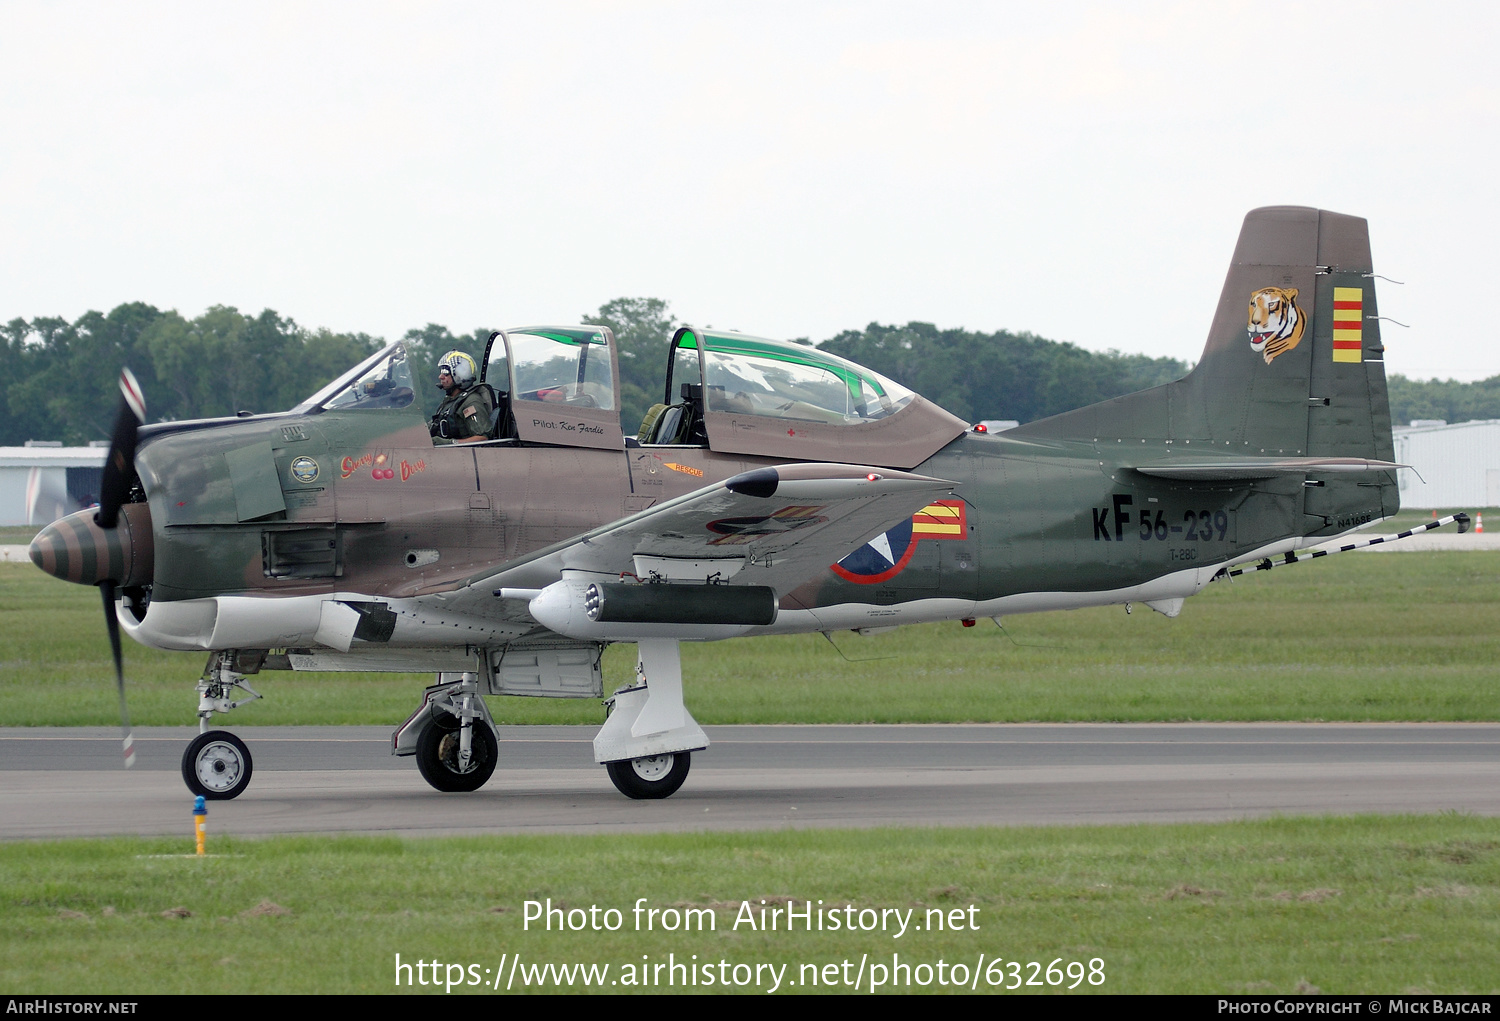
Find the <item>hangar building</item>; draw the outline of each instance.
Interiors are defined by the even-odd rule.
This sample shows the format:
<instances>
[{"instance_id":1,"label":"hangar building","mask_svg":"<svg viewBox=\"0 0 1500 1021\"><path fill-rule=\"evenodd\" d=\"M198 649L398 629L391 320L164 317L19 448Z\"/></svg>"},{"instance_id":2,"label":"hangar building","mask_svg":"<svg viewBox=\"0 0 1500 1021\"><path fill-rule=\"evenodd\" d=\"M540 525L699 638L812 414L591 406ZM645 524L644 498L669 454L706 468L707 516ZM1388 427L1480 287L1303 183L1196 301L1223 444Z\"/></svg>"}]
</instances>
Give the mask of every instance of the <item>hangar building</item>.
<instances>
[{"instance_id":1,"label":"hangar building","mask_svg":"<svg viewBox=\"0 0 1500 1021\"><path fill-rule=\"evenodd\" d=\"M1450 425L1446 422L1418 420L1407 426L1397 426L1393 431L1396 462L1414 466L1397 474L1402 507L1420 508L1469 509L1500 506L1500 420L1473 421Z\"/></svg>"},{"instance_id":2,"label":"hangar building","mask_svg":"<svg viewBox=\"0 0 1500 1021\"><path fill-rule=\"evenodd\" d=\"M0 525L44 525L59 517L97 502L107 446L65 447L33 441L22 447L0 447Z\"/></svg>"}]
</instances>

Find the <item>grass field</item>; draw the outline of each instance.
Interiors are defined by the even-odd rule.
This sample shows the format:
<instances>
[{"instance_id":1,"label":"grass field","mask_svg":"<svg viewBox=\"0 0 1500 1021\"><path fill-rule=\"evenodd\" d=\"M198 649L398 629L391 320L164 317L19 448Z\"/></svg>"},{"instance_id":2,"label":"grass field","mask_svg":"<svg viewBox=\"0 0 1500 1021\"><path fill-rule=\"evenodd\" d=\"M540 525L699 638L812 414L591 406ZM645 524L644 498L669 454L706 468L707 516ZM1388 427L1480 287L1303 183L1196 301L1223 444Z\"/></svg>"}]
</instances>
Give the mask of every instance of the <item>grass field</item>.
<instances>
[{"instance_id":1,"label":"grass field","mask_svg":"<svg viewBox=\"0 0 1500 1021\"><path fill-rule=\"evenodd\" d=\"M894 953L910 966L961 963L981 990L989 987L979 961L1003 960L989 980L1046 983L1045 968L1056 959L1062 987L1082 976L1076 992L1495 992L1500 989L1500 820L1446 817L1271 820L1204 826L828 832L587 837L499 837L406 841L390 838L216 840L212 859L177 858L185 842L125 839L0 845L0 987L24 993L396 992L395 957L478 967L440 975L488 986L518 952L522 969L547 963L610 965L605 988L644 962L712 962L784 965L782 991L811 992L803 965L857 963L892 965ZM932 908L965 923L960 931L850 932L733 929L741 901L778 906L788 901L908 911L919 926ZM527 899L558 907L621 911L619 932L523 929ZM714 931L635 931L631 908L641 896L649 907L713 908ZM1011 978L1009 961L1040 964Z\"/></svg>"},{"instance_id":2,"label":"grass field","mask_svg":"<svg viewBox=\"0 0 1500 1021\"><path fill-rule=\"evenodd\" d=\"M1500 690L1493 666L1500 658L1500 553L1476 553L1353 553L1213 584L1171 621L1139 605L1130 616L1119 607L1011 617L1002 629L987 620L968 630L955 623L909 627L867 639L850 633L798 635L683 646L688 704L703 723L1231 720L1500 720ZM119 719L97 591L57 581L23 564L0 566L0 725L106 725ZM232 714L233 724L397 723L409 713L429 675L266 673L252 682L267 697ZM204 655L148 650L125 642L132 719L139 725L191 723ZM492 697L491 708L504 723L588 723L603 719L598 702ZM626 682L633 672L634 646L613 646L606 658L606 685Z\"/></svg>"}]
</instances>

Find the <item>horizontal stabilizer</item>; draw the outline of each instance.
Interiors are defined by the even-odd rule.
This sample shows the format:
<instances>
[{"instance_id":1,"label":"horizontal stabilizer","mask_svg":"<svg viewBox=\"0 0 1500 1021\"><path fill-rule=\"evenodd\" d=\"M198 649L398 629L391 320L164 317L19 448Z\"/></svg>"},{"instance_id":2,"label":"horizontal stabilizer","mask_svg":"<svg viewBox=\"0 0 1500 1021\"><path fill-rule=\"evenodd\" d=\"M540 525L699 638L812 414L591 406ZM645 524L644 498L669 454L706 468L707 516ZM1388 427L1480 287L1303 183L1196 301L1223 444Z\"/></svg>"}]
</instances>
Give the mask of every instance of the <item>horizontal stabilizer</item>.
<instances>
[{"instance_id":1,"label":"horizontal stabilizer","mask_svg":"<svg viewBox=\"0 0 1500 1021\"><path fill-rule=\"evenodd\" d=\"M1350 457L1246 457L1230 459L1197 461L1167 460L1132 466L1139 473L1155 477L1195 481L1235 481L1260 479L1291 475L1316 474L1337 474L1395 470L1411 466L1380 460Z\"/></svg>"}]
</instances>

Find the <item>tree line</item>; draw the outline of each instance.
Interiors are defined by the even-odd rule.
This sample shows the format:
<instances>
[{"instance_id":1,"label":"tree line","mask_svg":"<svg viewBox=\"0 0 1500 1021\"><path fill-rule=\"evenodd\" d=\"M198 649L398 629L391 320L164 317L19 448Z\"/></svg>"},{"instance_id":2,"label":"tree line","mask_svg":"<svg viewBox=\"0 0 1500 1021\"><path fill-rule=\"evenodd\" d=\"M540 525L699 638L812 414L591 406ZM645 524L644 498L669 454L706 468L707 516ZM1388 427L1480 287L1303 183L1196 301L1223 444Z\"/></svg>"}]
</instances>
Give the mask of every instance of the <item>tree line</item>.
<instances>
[{"instance_id":1,"label":"tree line","mask_svg":"<svg viewBox=\"0 0 1500 1021\"><path fill-rule=\"evenodd\" d=\"M119 403L118 377L123 366L131 367L144 392L150 421L172 421L289 409L386 343L367 334L309 330L269 309L251 317L227 306L215 306L192 319L142 303L128 303L106 314L91 310L72 323L60 318L13 319L0 327L0 445L19 445L30 439L77 445L108 438ZM444 352L455 347L482 350L488 329L457 337L442 326L430 325L406 332L415 366L425 382L435 378L433 367ZM424 404L436 406L438 394L428 395L418 388Z\"/></svg>"},{"instance_id":2,"label":"tree line","mask_svg":"<svg viewBox=\"0 0 1500 1021\"><path fill-rule=\"evenodd\" d=\"M75 445L108 438L118 402L117 379L122 366L131 366L145 393L151 422L286 410L386 343L368 334L308 329L269 309L252 316L227 306L214 306L193 319L143 303L128 303L105 313L90 311L71 323L61 318L13 319L0 327L0 446L45 439ZM817 346L881 372L966 420L1011 419L1025 422L1180 378L1190 366L1182 361L1109 351L1100 353L1026 333L982 333L913 322L901 326L877 324L840 333ZM610 326L618 341L623 425L629 433L652 404L662 400L667 344L678 323L660 298L618 298L581 317L584 322ZM1470 384L1447 381L1414 381L1395 374L1389 381L1393 420L1500 418L1500 376ZM405 332L421 402L430 413L441 396L434 387L436 361L456 347L482 360L489 327L456 334L443 325L431 324Z\"/></svg>"}]
</instances>

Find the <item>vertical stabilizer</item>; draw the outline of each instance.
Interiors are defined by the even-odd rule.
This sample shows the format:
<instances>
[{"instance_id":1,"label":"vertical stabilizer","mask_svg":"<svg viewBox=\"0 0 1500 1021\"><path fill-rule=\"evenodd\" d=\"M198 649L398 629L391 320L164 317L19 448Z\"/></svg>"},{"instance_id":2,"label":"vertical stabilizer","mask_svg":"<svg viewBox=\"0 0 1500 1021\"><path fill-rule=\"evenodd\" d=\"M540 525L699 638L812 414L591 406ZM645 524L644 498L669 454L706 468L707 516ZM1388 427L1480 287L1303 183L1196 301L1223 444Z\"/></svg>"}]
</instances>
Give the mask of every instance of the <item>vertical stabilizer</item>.
<instances>
[{"instance_id":1,"label":"vertical stabilizer","mask_svg":"<svg viewBox=\"0 0 1500 1021\"><path fill-rule=\"evenodd\" d=\"M1367 223L1360 218L1303 207L1268 207L1250 211L1245 220L1200 362L1179 381L1022 426L1009 436L1091 441L1116 450L1128 443L1142 455L1343 456L1390 460L1393 450Z\"/></svg>"}]
</instances>

